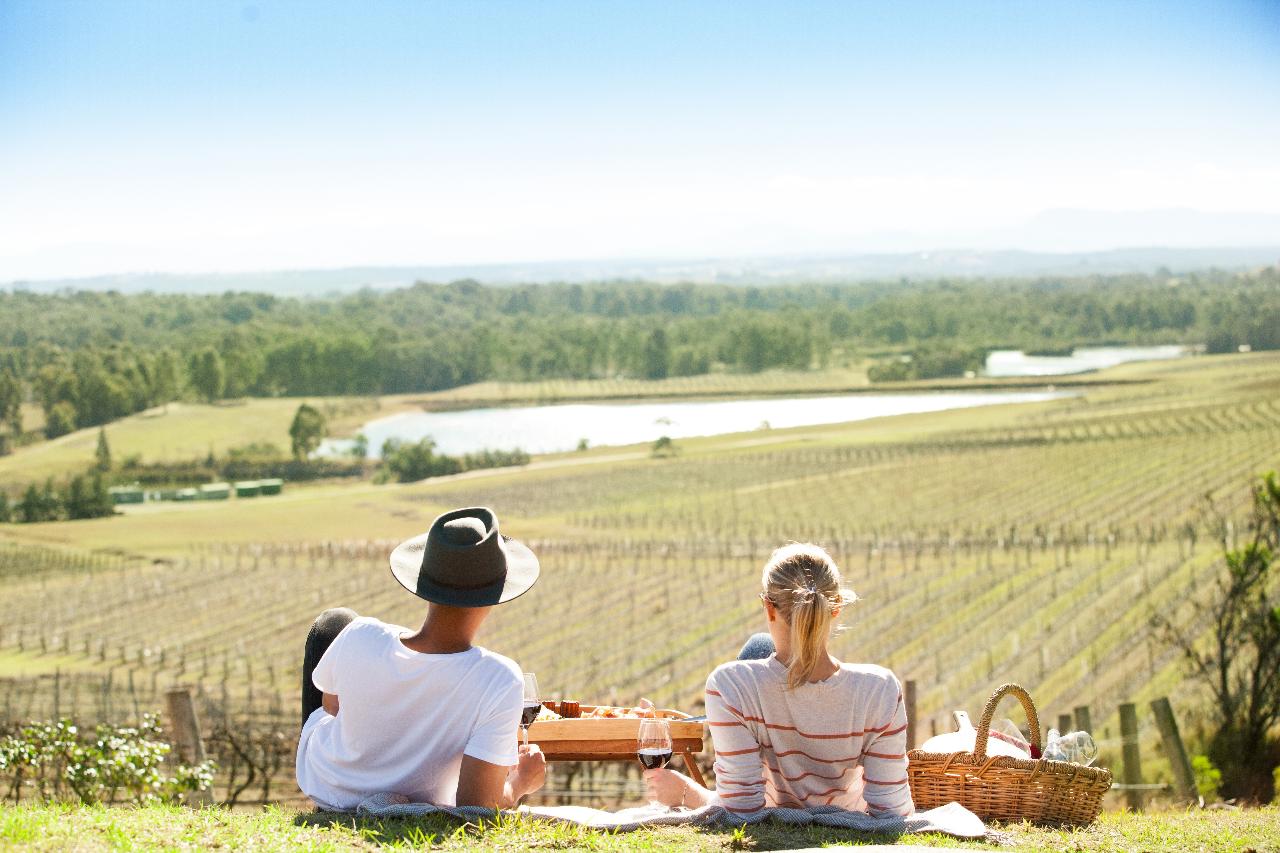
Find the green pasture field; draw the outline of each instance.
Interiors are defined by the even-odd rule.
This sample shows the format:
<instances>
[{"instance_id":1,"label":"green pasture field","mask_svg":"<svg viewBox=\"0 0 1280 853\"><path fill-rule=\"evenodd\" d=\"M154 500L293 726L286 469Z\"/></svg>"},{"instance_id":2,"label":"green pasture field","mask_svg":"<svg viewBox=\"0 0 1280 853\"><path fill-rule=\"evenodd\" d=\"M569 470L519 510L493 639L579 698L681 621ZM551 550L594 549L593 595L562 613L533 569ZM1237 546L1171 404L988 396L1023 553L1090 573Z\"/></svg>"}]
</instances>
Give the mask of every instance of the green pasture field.
<instances>
[{"instance_id":1,"label":"green pasture field","mask_svg":"<svg viewBox=\"0 0 1280 853\"><path fill-rule=\"evenodd\" d=\"M301 399L275 398L222 402L214 405L176 402L121 419L104 427L116 462L135 455L145 462L187 461L205 458L208 454L225 455L228 450L254 442L269 442L288 451L288 429ZM93 464L99 429L94 427L21 447L8 456L0 457L0 483L21 485L82 472ZM373 400L334 398L323 404L340 427L349 418L362 418L377 409Z\"/></svg>"},{"instance_id":2,"label":"green pasture field","mask_svg":"<svg viewBox=\"0 0 1280 853\"><path fill-rule=\"evenodd\" d=\"M1007 844L963 841L940 835L859 836L833 829L788 827L770 822L741 830L665 827L622 834L512 820L467 824L446 818L384 820L297 812L272 806L258 812L156 806L134 809L48 805L0 806L0 847L39 851L134 851L192 849L351 851L384 850L518 850L541 849L603 851L706 851L794 849L868 844L941 847L976 850L1061 851L1140 851L1178 853L1272 853L1280 849L1280 810L1209 811L1148 814L1106 813L1093 826L1076 830L1054 830L1021 825L1001 826Z\"/></svg>"},{"instance_id":3,"label":"green pasture field","mask_svg":"<svg viewBox=\"0 0 1280 853\"><path fill-rule=\"evenodd\" d=\"M768 551L793 538L829 546L862 601L849 609L833 649L844 658L882 663L918 684L918 739L948 727L951 709L978 711L994 686L1012 680L1029 688L1046 722L1080 705L1090 706L1105 765L1118 763L1117 704L1170 695L1194 749L1201 697L1180 679L1178 658L1151 635L1148 618L1158 608L1197 628L1198 604L1210 590L1220 556L1202 511L1207 493L1227 515L1240 518L1253 477L1280 466L1280 354L1263 353L1126 366L1094 378L1069 399L679 441L675 458L653 459L645 446L543 456L521 469L481 471L408 485L324 484L292 487L272 499L132 507L116 518L2 528L0 554L0 714L16 720L61 714L118 719L159 703L164 688L176 682L196 686L205 715L252 719L254 730L295 738L298 652L309 622L324 607L343 605L407 625L422 619L423 606L390 579L385 555L446 507L481 504L496 508L506 533L528 540L543 561L539 586L492 616L480 640L534 671L547 692L587 701L631 702L644 694L669 707L697 709L705 675L761 626L754 589ZM1144 721L1141 733L1151 781L1166 779L1152 722ZM608 778L612 797L636 796L635 773Z\"/></svg>"}]
</instances>

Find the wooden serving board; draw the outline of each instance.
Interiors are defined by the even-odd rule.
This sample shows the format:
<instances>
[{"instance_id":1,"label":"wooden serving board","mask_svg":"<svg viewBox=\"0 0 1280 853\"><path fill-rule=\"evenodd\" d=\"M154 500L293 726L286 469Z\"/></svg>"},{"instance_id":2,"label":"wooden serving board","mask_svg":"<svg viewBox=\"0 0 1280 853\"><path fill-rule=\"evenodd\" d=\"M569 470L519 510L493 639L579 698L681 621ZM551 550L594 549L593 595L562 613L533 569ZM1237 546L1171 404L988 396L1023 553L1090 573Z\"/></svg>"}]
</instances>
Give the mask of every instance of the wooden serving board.
<instances>
[{"instance_id":1,"label":"wooden serving board","mask_svg":"<svg viewBox=\"0 0 1280 853\"><path fill-rule=\"evenodd\" d=\"M528 739L531 744L537 744L549 761L598 761L635 760L640 718L573 718L535 721L528 730ZM674 755L685 756L686 764L693 766L691 753L700 753L703 749L703 722L684 720L685 715L675 711L658 711L659 715L668 721ZM590 710L590 706L583 706L584 713Z\"/></svg>"}]
</instances>

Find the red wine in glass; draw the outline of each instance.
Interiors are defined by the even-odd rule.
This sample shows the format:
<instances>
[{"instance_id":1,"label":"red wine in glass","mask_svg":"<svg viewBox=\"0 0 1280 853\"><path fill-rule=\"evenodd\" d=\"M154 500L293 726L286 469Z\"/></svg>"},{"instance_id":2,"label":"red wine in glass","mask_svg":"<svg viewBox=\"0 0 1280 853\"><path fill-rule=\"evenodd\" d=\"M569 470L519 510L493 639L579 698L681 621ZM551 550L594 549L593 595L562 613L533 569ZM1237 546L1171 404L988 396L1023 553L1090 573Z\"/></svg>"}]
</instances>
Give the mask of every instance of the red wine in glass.
<instances>
[{"instance_id":1,"label":"red wine in glass","mask_svg":"<svg viewBox=\"0 0 1280 853\"><path fill-rule=\"evenodd\" d=\"M542 707L540 704L530 704L526 703L523 707L521 717L521 726L527 730L533 723L536 719Z\"/></svg>"},{"instance_id":2,"label":"red wine in glass","mask_svg":"<svg viewBox=\"0 0 1280 853\"><path fill-rule=\"evenodd\" d=\"M637 755L640 762L645 769L659 769L664 767L670 762L672 755L672 750L668 748L664 750L659 748L641 748L637 750Z\"/></svg>"},{"instance_id":3,"label":"red wine in glass","mask_svg":"<svg viewBox=\"0 0 1280 853\"><path fill-rule=\"evenodd\" d=\"M640 719L637 736L637 757L644 768L650 770L663 768L670 760L673 752L673 747L667 720L657 717L655 711L655 717Z\"/></svg>"}]
</instances>

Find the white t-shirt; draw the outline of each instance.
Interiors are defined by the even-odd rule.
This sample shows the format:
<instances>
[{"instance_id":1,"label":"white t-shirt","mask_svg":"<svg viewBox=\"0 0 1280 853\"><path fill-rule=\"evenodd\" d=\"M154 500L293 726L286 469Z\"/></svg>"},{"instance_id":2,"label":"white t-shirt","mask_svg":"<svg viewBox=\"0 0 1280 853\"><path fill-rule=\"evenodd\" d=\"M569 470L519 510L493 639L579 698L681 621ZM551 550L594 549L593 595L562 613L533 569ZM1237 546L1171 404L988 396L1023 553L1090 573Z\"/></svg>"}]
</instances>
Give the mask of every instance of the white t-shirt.
<instances>
[{"instance_id":1,"label":"white t-shirt","mask_svg":"<svg viewBox=\"0 0 1280 853\"><path fill-rule=\"evenodd\" d=\"M365 616L351 622L330 645L315 668L312 681L321 691L339 696L340 711L333 717L320 707L304 723L296 759L297 784L321 809L351 811L368 795L385 792L403 794L412 801L454 806L463 754L500 766L514 766L518 760L517 736L523 701L522 670L513 661L477 646L456 654L422 654L406 648L400 640L408 629Z\"/></svg>"}]
</instances>

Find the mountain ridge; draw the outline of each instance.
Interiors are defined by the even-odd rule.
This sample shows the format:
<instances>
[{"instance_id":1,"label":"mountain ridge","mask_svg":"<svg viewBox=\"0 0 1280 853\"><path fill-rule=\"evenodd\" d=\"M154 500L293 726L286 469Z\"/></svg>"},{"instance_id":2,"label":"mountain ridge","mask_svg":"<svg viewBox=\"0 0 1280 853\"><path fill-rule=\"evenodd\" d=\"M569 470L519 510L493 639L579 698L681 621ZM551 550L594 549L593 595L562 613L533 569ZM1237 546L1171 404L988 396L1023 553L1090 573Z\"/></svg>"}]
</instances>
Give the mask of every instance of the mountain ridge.
<instances>
[{"instance_id":1,"label":"mountain ridge","mask_svg":"<svg viewBox=\"0 0 1280 853\"><path fill-rule=\"evenodd\" d=\"M613 280L641 280L660 283L715 283L735 285L762 285L805 282L832 283L905 279L1033 277L1154 273L1163 268L1178 274L1209 268L1244 269L1280 263L1280 244L1263 246L1186 248L1136 247L1086 252L944 249L913 252L804 254L733 257L571 260L518 263L377 266L194 273L149 272L6 282L0 288L48 292L67 290L188 293L265 292L283 296L323 296L365 289L394 289L421 281L444 282L470 278L492 286L555 282L572 283Z\"/></svg>"}]
</instances>

